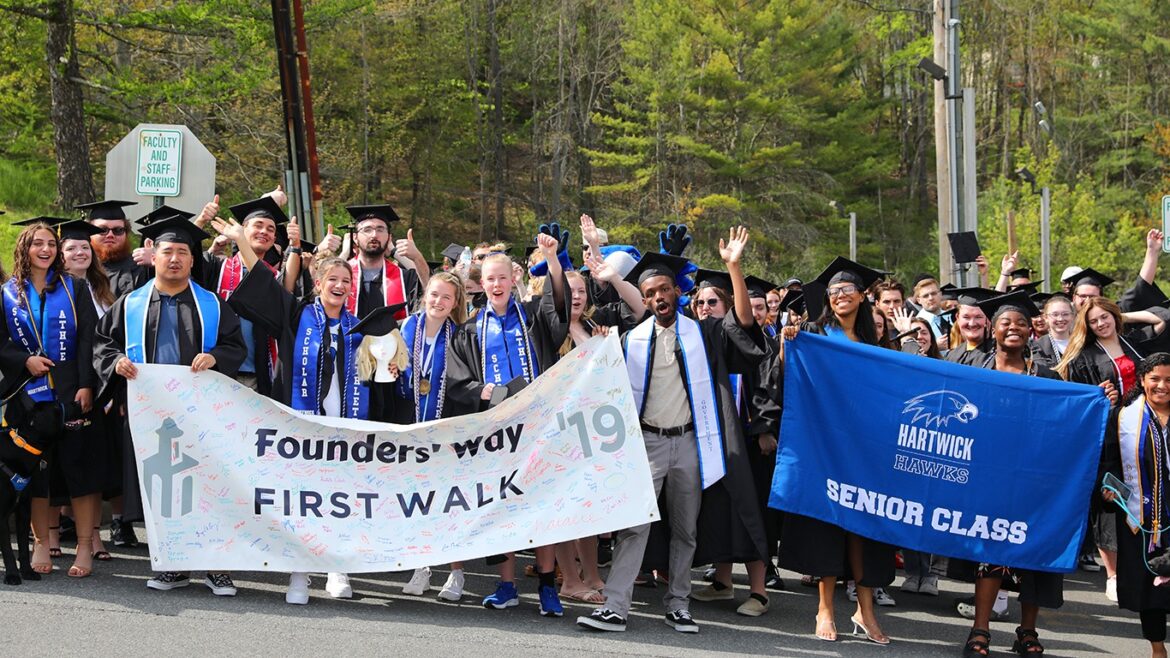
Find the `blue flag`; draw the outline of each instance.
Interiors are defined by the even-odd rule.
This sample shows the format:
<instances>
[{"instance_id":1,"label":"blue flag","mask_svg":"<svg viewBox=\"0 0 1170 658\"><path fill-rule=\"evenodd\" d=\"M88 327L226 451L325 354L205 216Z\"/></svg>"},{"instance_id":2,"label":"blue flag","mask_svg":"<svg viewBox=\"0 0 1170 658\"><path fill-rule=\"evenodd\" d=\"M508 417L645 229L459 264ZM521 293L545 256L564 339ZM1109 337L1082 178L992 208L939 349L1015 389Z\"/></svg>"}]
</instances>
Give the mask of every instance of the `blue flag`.
<instances>
[{"instance_id":1,"label":"blue flag","mask_svg":"<svg viewBox=\"0 0 1170 658\"><path fill-rule=\"evenodd\" d=\"M1079 554L1110 405L1099 387L980 369L802 332L786 345L783 412L770 506L833 523L851 532L898 546L950 557L1043 571L1073 571Z\"/></svg>"}]
</instances>

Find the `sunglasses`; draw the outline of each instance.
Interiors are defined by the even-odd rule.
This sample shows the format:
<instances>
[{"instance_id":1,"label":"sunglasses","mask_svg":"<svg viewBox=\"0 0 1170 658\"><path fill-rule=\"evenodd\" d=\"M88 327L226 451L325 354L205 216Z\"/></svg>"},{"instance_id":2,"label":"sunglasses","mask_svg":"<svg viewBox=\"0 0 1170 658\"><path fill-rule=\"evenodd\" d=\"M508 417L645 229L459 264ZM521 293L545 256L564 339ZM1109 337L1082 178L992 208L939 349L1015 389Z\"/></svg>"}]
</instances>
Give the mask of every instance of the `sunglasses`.
<instances>
[{"instance_id":1,"label":"sunglasses","mask_svg":"<svg viewBox=\"0 0 1170 658\"><path fill-rule=\"evenodd\" d=\"M721 300L717 298L711 298L706 300L698 299L696 301L696 305L701 306L705 305L708 306L715 306L719 304Z\"/></svg>"},{"instance_id":2,"label":"sunglasses","mask_svg":"<svg viewBox=\"0 0 1170 658\"><path fill-rule=\"evenodd\" d=\"M113 234L115 236L123 236L127 233L127 229L124 227L120 227L106 228L102 229L98 227L100 232L99 235L109 234Z\"/></svg>"}]
</instances>

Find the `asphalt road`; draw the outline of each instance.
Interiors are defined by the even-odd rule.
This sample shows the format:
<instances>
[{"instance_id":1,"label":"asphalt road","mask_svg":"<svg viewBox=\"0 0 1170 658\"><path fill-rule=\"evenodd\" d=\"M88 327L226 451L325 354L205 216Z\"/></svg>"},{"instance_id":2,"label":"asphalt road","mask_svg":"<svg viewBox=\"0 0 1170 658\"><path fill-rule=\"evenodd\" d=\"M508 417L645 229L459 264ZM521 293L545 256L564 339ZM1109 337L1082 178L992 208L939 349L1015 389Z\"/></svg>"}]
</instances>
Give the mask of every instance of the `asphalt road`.
<instances>
[{"instance_id":1,"label":"asphalt road","mask_svg":"<svg viewBox=\"0 0 1170 658\"><path fill-rule=\"evenodd\" d=\"M311 603L303 607L283 603L287 575L263 573L236 573L237 598L216 598L199 581L184 589L158 593L144 587L149 571L146 549L116 550L114 562L98 563L94 576L79 581L64 576L73 556L68 543L64 557L55 561L55 571L41 581L14 587L0 585L0 632L4 633L2 656L71 656L91 654L129 656L188 655L250 656L393 655L430 656L690 655L957 656L971 624L954 613L953 600L971 593L970 585L945 580L938 598L897 592L900 576L892 591L899 605L880 609L882 624L894 643L884 648L851 636L846 621L853 608L838 587L839 642L820 642L813 637L816 590L799 586L797 575L784 572L788 591L773 593L771 612L755 620L736 615L734 609L747 595L746 587L737 587L737 602L693 603L691 609L702 630L697 636L677 633L662 622L661 589L637 588L627 633L605 634L578 629L574 618L592 609L584 604L566 605L565 619L545 619L537 613L535 578L521 579L522 605L500 612L479 607L479 599L494 588L492 573L481 561L468 564L467 594L461 604L441 602L435 596L447 573L437 570L432 580L434 590L422 598L400 593L409 573L354 576L355 599L335 602L323 592L324 577L314 577ZM1078 572L1065 577L1065 607L1041 613L1040 632L1049 656L1149 656L1135 614L1120 610L1103 597L1105 574ZM1008 655L1019 612L1013 596L1010 609L1013 621L993 623L992 655ZM744 584L747 576L737 569L737 583Z\"/></svg>"}]
</instances>

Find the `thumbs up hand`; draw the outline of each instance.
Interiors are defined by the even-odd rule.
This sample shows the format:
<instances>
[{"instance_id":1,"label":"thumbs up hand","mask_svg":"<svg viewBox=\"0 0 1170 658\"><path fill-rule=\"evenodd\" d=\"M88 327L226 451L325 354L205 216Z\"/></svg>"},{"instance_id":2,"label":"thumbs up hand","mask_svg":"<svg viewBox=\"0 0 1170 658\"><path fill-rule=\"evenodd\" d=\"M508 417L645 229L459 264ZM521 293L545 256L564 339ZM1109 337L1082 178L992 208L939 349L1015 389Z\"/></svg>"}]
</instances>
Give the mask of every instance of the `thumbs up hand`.
<instances>
[{"instance_id":1,"label":"thumbs up hand","mask_svg":"<svg viewBox=\"0 0 1170 658\"><path fill-rule=\"evenodd\" d=\"M135 249L131 255L135 263L142 266L151 266L153 262L153 239L146 238L141 247Z\"/></svg>"}]
</instances>

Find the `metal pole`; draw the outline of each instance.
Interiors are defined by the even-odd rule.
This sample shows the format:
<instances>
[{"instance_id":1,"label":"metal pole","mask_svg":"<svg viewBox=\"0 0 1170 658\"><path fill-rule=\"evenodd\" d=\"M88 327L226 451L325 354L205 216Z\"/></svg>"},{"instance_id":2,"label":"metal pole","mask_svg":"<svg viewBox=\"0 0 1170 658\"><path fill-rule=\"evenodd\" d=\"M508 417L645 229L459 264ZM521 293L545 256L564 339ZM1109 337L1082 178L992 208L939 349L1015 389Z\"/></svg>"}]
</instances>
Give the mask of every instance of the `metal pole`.
<instances>
[{"instance_id":1,"label":"metal pole","mask_svg":"<svg viewBox=\"0 0 1170 658\"><path fill-rule=\"evenodd\" d=\"M960 178L964 175L960 152L961 145L959 135L961 117L959 113L956 97L961 96L958 44L958 31L954 13L956 9L954 0L951 0L948 15L947 29L948 33L947 46L950 63L948 81L950 88L947 94L952 97L947 104L948 130L948 157L950 162L949 197L951 208L950 227L949 232L962 232L964 223L962 199L960 195ZM952 260L951 266L954 272L954 277L960 287L967 287L966 268Z\"/></svg>"},{"instance_id":2,"label":"metal pole","mask_svg":"<svg viewBox=\"0 0 1170 658\"><path fill-rule=\"evenodd\" d=\"M857 262L857 216L855 212L849 212L850 227L849 228L849 246L850 260Z\"/></svg>"},{"instance_id":3,"label":"metal pole","mask_svg":"<svg viewBox=\"0 0 1170 658\"><path fill-rule=\"evenodd\" d=\"M1045 186L1041 190L1041 274L1043 282L1043 292L1050 292L1050 262L1051 258L1050 231L1051 196L1049 187Z\"/></svg>"},{"instance_id":4,"label":"metal pole","mask_svg":"<svg viewBox=\"0 0 1170 658\"><path fill-rule=\"evenodd\" d=\"M950 265L952 258L949 243L946 235L950 230L950 218L952 211L949 180L953 173L950 167L948 129L949 113L947 109L949 104L946 98L948 87L944 81L936 80L934 84L933 108L936 157L937 203L938 222L937 227L939 275L941 284L952 282ZM933 0L933 60L937 63L948 62L946 54L946 0Z\"/></svg>"}]
</instances>

